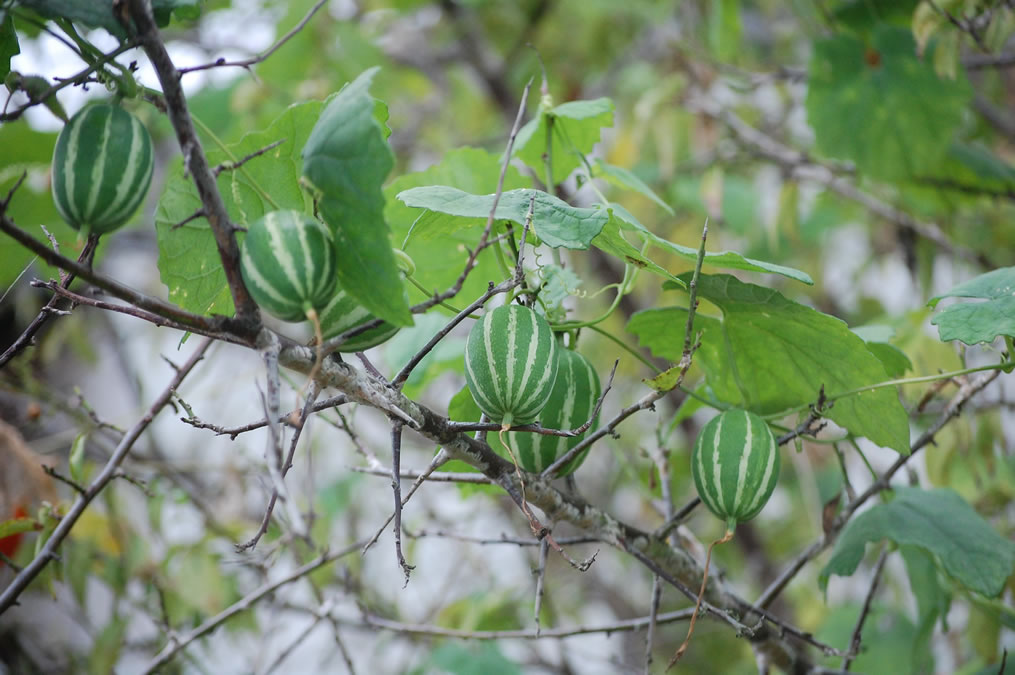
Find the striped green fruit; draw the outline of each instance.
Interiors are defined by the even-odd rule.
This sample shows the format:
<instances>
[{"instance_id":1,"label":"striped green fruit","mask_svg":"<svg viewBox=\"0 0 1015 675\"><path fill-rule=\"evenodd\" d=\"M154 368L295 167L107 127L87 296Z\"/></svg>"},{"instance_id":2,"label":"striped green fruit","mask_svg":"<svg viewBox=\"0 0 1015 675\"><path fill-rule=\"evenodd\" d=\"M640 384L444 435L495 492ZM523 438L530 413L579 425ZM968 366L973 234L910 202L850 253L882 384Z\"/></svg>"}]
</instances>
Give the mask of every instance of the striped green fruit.
<instances>
[{"instance_id":1,"label":"striped green fruit","mask_svg":"<svg viewBox=\"0 0 1015 675\"><path fill-rule=\"evenodd\" d=\"M558 368L558 348L549 325L543 317L526 307L512 304L499 307L485 314L473 325L467 341L465 359L465 373L468 386L477 404L490 420L505 425L522 425L534 422L551 395Z\"/></svg>"},{"instance_id":2,"label":"striped green fruit","mask_svg":"<svg viewBox=\"0 0 1015 675\"><path fill-rule=\"evenodd\" d=\"M241 271L244 282L254 301L266 312L284 321L298 321L306 319L310 310L320 312L332 298L336 285L336 255L331 231L320 222L298 211L283 210L269 213L249 226L246 236L241 246Z\"/></svg>"},{"instance_id":3,"label":"striped green fruit","mask_svg":"<svg viewBox=\"0 0 1015 675\"><path fill-rule=\"evenodd\" d=\"M322 334L325 339L332 338L374 319L374 315L339 288L333 298L321 312L320 319ZM359 352L381 344L396 334L400 328L385 322L378 326L370 329L343 342L337 349L341 352Z\"/></svg>"},{"instance_id":4,"label":"striped green fruit","mask_svg":"<svg viewBox=\"0 0 1015 675\"><path fill-rule=\"evenodd\" d=\"M598 375L587 359L576 351L559 348L559 364L556 379L548 401L538 416L538 421L544 428L568 430L581 426L589 419L601 394L601 387ZM508 435L508 444L521 467L530 472L541 472L581 441L584 435L572 438L523 432L513 432ZM556 475L565 476L576 470L588 454L586 449L562 467ZM596 428L594 422L590 429Z\"/></svg>"},{"instance_id":5,"label":"striped green fruit","mask_svg":"<svg viewBox=\"0 0 1015 675\"><path fill-rule=\"evenodd\" d=\"M111 232L127 222L144 200L152 178L154 162L152 140L146 128L134 115L122 108L106 104L99 104L83 108L65 125L57 140L52 161L52 193L58 212L70 226L86 234Z\"/></svg>"},{"instance_id":6,"label":"striped green fruit","mask_svg":"<svg viewBox=\"0 0 1015 675\"><path fill-rule=\"evenodd\" d=\"M727 530L731 532L737 524L752 519L760 512L771 496L778 480L780 468L780 456L777 443L767 423L756 414L740 409L732 409L719 414L707 423L697 439L692 452L691 461L692 476L698 493L706 507L727 524Z\"/></svg>"}]
</instances>

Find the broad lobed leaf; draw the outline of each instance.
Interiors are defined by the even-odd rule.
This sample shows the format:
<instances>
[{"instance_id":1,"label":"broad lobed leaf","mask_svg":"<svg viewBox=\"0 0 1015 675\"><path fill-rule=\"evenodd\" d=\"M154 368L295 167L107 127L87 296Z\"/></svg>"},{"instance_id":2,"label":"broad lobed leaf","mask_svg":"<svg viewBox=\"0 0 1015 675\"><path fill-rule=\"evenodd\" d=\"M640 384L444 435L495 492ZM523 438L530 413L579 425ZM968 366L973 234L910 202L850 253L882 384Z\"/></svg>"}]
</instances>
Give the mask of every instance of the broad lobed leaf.
<instances>
[{"instance_id":1,"label":"broad lobed leaf","mask_svg":"<svg viewBox=\"0 0 1015 675\"><path fill-rule=\"evenodd\" d=\"M992 342L997 336L1015 336L1015 266L994 270L958 285L948 292L931 299L927 304L934 309L943 298L970 298L986 301L974 303L959 303L948 306L933 317L931 323L938 326L940 339L944 341L959 340L969 345Z\"/></svg>"},{"instance_id":2,"label":"broad lobed leaf","mask_svg":"<svg viewBox=\"0 0 1015 675\"><path fill-rule=\"evenodd\" d=\"M573 207L559 199L540 190L517 189L503 192L497 204L495 219L511 221L520 227L525 225L531 204L533 213L532 226L539 239L549 246L585 250L602 229L609 216L600 209ZM441 234L449 234L464 228L484 225L493 206L495 194L475 195L448 186L428 186L409 189L398 194L397 198L408 206L427 209L415 222L408 236L430 237Z\"/></svg>"},{"instance_id":3,"label":"broad lobed leaf","mask_svg":"<svg viewBox=\"0 0 1015 675\"><path fill-rule=\"evenodd\" d=\"M386 108L369 95L369 88L377 67L364 72L329 101L303 149L303 174L317 197L320 216L334 233L338 258L338 276L341 287L375 315L399 326L412 325L412 319L402 286L402 281L389 239L389 229L384 219L384 198L382 186L395 162L387 142Z\"/></svg>"},{"instance_id":4,"label":"broad lobed leaf","mask_svg":"<svg viewBox=\"0 0 1015 675\"><path fill-rule=\"evenodd\" d=\"M1015 571L1015 543L1003 537L953 490L943 488L928 490L898 486L893 501L875 506L853 518L840 535L830 559L818 578L823 589L831 575L848 576L853 574L863 557L867 543L886 539L897 544L916 547L935 557L948 575L972 591L991 597L1000 595L1008 579Z\"/></svg>"},{"instance_id":5,"label":"broad lobed leaf","mask_svg":"<svg viewBox=\"0 0 1015 675\"><path fill-rule=\"evenodd\" d=\"M694 329L702 331L702 346L694 358L705 371L709 385L719 400L764 414L771 414L815 401L822 385L829 395L859 389L888 379L883 365L841 320L792 301L773 289L745 283L729 275L701 275L697 294L722 310L722 319L697 315ZM909 451L908 417L893 388L878 388L841 398L825 413L828 418L853 433L906 455ZM686 309L671 307L638 312L627 326L655 355L677 361L683 343ZM680 278L687 283L689 275Z\"/></svg>"}]
</instances>

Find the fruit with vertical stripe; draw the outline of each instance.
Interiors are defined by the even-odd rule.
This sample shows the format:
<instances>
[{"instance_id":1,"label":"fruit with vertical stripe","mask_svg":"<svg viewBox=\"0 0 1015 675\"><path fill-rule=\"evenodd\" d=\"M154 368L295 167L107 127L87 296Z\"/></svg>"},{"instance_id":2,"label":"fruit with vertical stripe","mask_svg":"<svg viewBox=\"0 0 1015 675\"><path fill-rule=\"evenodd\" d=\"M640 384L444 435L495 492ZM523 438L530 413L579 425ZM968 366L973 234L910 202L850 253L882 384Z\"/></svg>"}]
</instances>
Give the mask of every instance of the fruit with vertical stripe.
<instances>
[{"instance_id":1,"label":"fruit with vertical stripe","mask_svg":"<svg viewBox=\"0 0 1015 675\"><path fill-rule=\"evenodd\" d=\"M569 430L581 426L589 419L602 392L599 377L589 361L577 351L560 348L558 370L554 386L547 402L538 416L538 421L543 428ZM575 437L566 437L525 432L510 432L508 436L508 444L521 467L527 471L537 473L543 471L581 441L585 434ZM577 469L588 454L587 449L571 460L558 471L557 476L568 475ZM590 429L595 429L595 421Z\"/></svg>"},{"instance_id":2,"label":"fruit with vertical stripe","mask_svg":"<svg viewBox=\"0 0 1015 675\"><path fill-rule=\"evenodd\" d=\"M254 301L266 312L284 321L299 321L321 311L332 299L336 284L336 254L331 232L324 224L302 213L292 210L282 210L269 213L249 226L246 236L241 246L241 271L244 282Z\"/></svg>"},{"instance_id":3,"label":"fruit with vertical stripe","mask_svg":"<svg viewBox=\"0 0 1015 675\"><path fill-rule=\"evenodd\" d=\"M780 457L777 443L767 423L756 414L740 409L732 409L719 414L707 423L696 440L691 457L692 476L699 495L707 508L727 523L727 531L732 532L737 524L754 518L763 508L773 493L780 472Z\"/></svg>"},{"instance_id":4,"label":"fruit with vertical stripe","mask_svg":"<svg viewBox=\"0 0 1015 675\"><path fill-rule=\"evenodd\" d=\"M339 287L333 298L322 310L320 315L321 329L325 339L332 338L377 318ZM399 327L386 322L350 338L343 342L337 349L341 352L360 352L385 342L398 332Z\"/></svg>"},{"instance_id":5,"label":"fruit with vertical stripe","mask_svg":"<svg viewBox=\"0 0 1015 675\"><path fill-rule=\"evenodd\" d=\"M87 235L108 233L125 224L143 202L151 182L154 164L152 140L146 128L133 114L118 106L99 104L83 108L65 125L57 140L52 161L52 193L58 212L69 225Z\"/></svg>"},{"instance_id":6,"label":"fruit with vertical stripe","mask_svg":"<svg viewBox=\"0 0 1015 675\"><path fill-rule=\"evenodd\" d=\"M468 386L477 404L489 419L504 426L529 424L535 421L551 395L558 368L558 348L549 325L544 318L529 308L514 303L487 312L471 328L466 347L465 372Z\"/></svg>"}]
</instances>

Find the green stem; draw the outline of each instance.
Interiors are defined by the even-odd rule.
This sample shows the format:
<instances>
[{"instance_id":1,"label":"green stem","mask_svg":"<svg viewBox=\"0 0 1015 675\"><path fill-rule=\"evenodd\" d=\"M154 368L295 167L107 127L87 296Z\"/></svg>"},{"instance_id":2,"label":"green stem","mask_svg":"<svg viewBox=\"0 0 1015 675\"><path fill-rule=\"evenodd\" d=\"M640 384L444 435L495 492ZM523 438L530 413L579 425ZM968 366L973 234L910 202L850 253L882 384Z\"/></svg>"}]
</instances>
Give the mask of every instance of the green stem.
<instances>
[{"instance_id":1,"label":"green stem","mask_svg":"<svg viewBox=\"0 0 1015 675\"><path fill-rule=\"evenodd\" d=\"M590 324L588 327L595 332L600 334L614 342L641 362L657 374L663 371L631 347L621 340L609 332L594 325Z\"/></svg>"},{"instance_id":2,"label":"green stem","mask_svg":"<svg viewBox=\"0 0 1015 675\"><path fill-rule=\"evenodd\" d=\"M416 288L426 297L431 297L435 294L430 291L411 275L406 274L405 279L411 283ZM456 314L460 313L461 310L455 307L446 301L442 301L437 305L455 313Z\"/></svg>"},{"instance_id":3,"label":"green stem","mask_svg":"<svg viewBox=\"0 0 1015 675\"><path fill-rule=\"evenodd\" d=\"M850 396L872 391L882 388L913 384L932 382L984 371L999 370L1015 367L1015 360L1009 360L1001 363L968 368L934 375L889 380L826 396L826 401L831 402ZM790 408L776 413L761 416L767 420L780 418L806 410L810 407L809 403Z\"/></svg>"}]
</instances>

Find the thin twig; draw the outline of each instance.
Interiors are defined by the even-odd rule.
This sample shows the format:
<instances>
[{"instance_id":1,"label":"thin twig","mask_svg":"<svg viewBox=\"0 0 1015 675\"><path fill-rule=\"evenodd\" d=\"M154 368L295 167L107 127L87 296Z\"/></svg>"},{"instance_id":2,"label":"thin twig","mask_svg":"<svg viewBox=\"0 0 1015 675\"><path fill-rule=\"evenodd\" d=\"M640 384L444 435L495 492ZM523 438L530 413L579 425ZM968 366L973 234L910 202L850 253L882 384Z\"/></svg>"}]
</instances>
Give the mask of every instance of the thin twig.
<instances>
[{"instance_id":1,"label":"thin twig","mask_svg":"<svg viewBox=\"0 0 1015 675\"><path fill-rule=\"evenodd\" d=\"M236 615L248 610L264 597L273 593L283 586L305 577L316 570L358 550L363 542L356 542L336 551L323 553L316 558L278 579L264 584L242 598L215 616L211 617L195 628L182 634L175 634L168 643L147 665L142 672L146 674L156 671L168 663L181 651L194 641L217 628Z\"/></svg>"},{"instance_id":2,"label":"thin twig","mask_svg":"<svg viewBox=\"0 0 1015 675\"><path fill-rule=\"evenodd\" d=\"M168 115L176 134L183 156L184 170L192 176L214 237L238 319L254 328L259 324L259 310L244 285L239 268L239 249L232 224L217 186L216 180L195 130L181 83L181 77L164 45L153 17L150 3L146 0L124 0L130 17L137 30L137 37L157 74L165 99Z\"/></svg>"},{"instance_id":3,"label":"thin twig","mask_svg":"<svg viewBox=\"0 0 1015 675\"><path fill-rule=\"evenodd\" d=\"M322 6L326 5L328 0L319 0L294 27L266 50L254 57L237 61L228 61L223 58L217 59L213 62L196 66L177 69L177 73L181 76L188 73L221 67L240 67L245 69L262 62L271 56L288 41L301 32Z\"/></svg>"},{"instance_id":4,"label":"thin twig","mask_svg":"<svg viewBox=\"0 0 1015 675\"><path fill-rule=\"evenodd\" d=\"M2 368L21 351L31 344L34 337L53 314L48 310L57 308L59 296L55 294L45 306L14 342L0 356L0 368ZM98 244L98 235L90 235L78 258L78 262L86 266L90 266ZM61 280L59 287L65 290L69 288L75 277L72 273L64 274L61 269ZM5 211L9 203L10 195L0 210ZM55 253L59 254L59 250L54 246ZM24 179L24 173L18 184Z\"/></svg>"},{"instance_id":5,"label":"thin twig","mask_svg":"<svg viewBox=\"0 0 1015 675\"><path fill-rule=\"evenodd\" d=\"M471 253L462 272L452 287L444 293L434 298L433 305L455 296L462 288L468 276L476 265L479 253L485 248L495 220L496 210L502 195L507 169L509 165L514 143L521 123L532 81L531 78L525 87L514 123L509 136L491 208L482 234L476 246ZM413 356L392 381L392 386L398 389L402 387L412 371L443 337L494 294L492 283L488 288L487 294L479 301L475 302L457 315L436 335ZM505 282L496 287L506 286L505 291L514 288L516 284Z\"/></svg>"},{"instance_id":6,"label":"thin twig","mask_svg":"<svg viewBox=\"0 0 1015 675\"><path fill-rule=\"evenodd\" d=\"M292 466L296 448L308 418L320 389L316 382L312 382L310 391L300 414L298 423L292 424L295 430L289 446L289 450L281 470L281 475L283 479ZM246 542L235 547L238 552L243 552L254 548L262 537L267 531L275 505L279 496L278 490L274 488L258 530L252 538ZM279 418L280 422L289 416Z\"/></svg>"},{"instance_id":7,"label":"thin twig","mask_svg":"<svg viewBox=\"0 0 1015 675\"><path fill-rule=\"evenodd\" d=\"M401 533L401 524L402 510L400 469L401 445L403 423L399 420L393 420L391 433L392 453L392 461L391 482L394 499L393 528L397 561L403 572L405 579L403 587L407 586L413 566L407 563L402 550Z\"/></svg>"},{"instance_id":8,"label":"thin twig","mask_svg":"<svg viewBox=\"0 0 1015 675\"><path fill-rule=\"evenodd\" d=\"M179 418L184 422L196 428L209 430L218 435L228 435L233 441L241 434L263 428L269 423L266 419L235 427L224 427L205 422L193 416ZM334 408L349 402L348 397L342 393L338 395L314 402L309 411L315 413ZM294 428L301 426L298 421L303 419L301 411L294 410L279 417L278 423L285 424Z\"/></svg>"},{"instance_id":9,"label":"thin twig","mask_svg":"<svg viewBox=\"0 0 1015 675\"><path fill-rule=\"evenodd\" d=\"M845 671L849 670L852 662L858 654L861 646L861 635L864 623L870 612L873 597L877 589L879 582L889 551L887 547L883 547L874 568L872 581L852 634L848 653L844 656L840 668Z\"/></svg>"},{"instance_id":10,"label":"thin twig","mask_svg":"<svg viewBox=\"0 0 1015 675\"><path fill-rule=\"evenodd\" d=\"M538 562L536 572L536 582L534 608L534 618L537 636L541 631L540 615L545 589L545 579L547 560L549 548L549 543L545 537L539 543L539 549Z\"/></svg>"}]
</instances>

